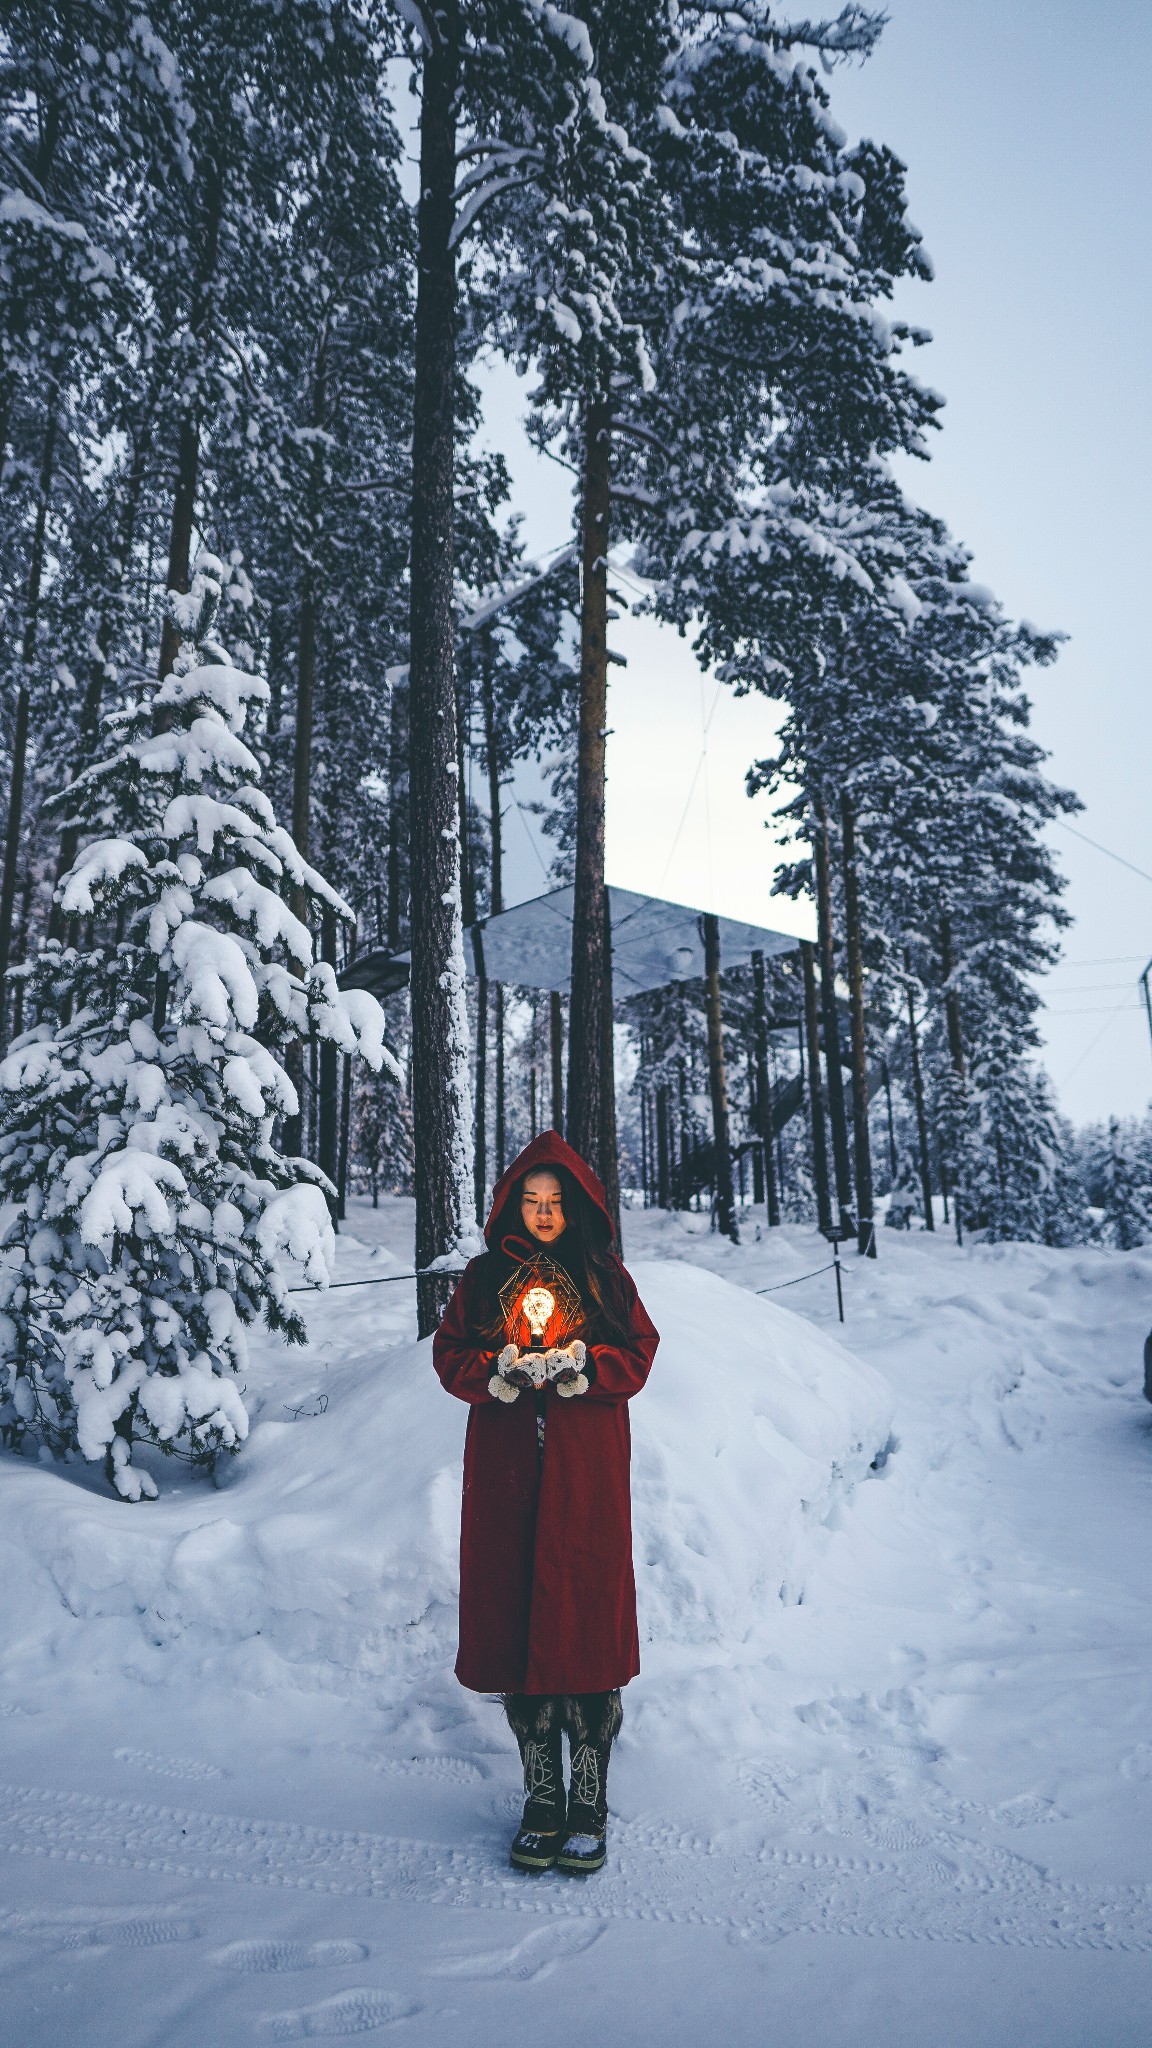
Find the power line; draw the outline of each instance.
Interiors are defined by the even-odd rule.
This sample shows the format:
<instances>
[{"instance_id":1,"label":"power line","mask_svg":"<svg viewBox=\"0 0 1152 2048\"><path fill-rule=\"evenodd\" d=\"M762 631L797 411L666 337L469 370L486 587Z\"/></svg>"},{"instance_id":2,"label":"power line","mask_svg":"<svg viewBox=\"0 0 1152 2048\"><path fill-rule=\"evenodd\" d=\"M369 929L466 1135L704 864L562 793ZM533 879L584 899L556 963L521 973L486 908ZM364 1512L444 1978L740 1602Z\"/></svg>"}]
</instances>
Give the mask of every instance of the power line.
<instances>
[{"instance_id":1,"label":"power line","mask_svg":"<svg viewBox=\"0 0 1152 2048\"><path fill-rule=\"evenodd\" d=\"M1071 825L1064 819L1055 819L1054 823L1146 881L1152 883L1152 875Z\"/></svg>"},{"instance_id":2,"label":"power line","mask_svg":"<svg viewBox=\"0 0 1152 2048\"><path fill-rule=\"evenodd\" d=\"M1093 1037L1069 1070L1065 1074L1058 1085L1061 1090L1065 1088L1087 1059L1096 1048L1110 1027L1121 1014L1124 1007L1124 999L1106 1019L1100 1030Z\"/></svg>"}]
</instances>

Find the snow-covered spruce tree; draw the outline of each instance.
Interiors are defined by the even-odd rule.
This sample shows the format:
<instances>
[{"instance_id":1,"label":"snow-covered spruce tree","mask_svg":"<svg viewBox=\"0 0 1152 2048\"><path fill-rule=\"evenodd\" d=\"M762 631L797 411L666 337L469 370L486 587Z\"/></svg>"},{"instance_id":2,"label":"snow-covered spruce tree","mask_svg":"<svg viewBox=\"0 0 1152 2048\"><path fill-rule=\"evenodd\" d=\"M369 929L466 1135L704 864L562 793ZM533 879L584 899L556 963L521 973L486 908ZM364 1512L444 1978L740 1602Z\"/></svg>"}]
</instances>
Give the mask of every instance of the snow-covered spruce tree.
<instances>
[{"instance_id":1,"label":"snow-covered spruce tree","mask_svg":"<svg viewBox=\"0 0 1152 2048\"><path fill-rule=\"evenodd\" d=\"M146 1441L206 1465L244 1441L248 1422L237 1381L245 1366L245 1326L260 1316L292 1342L306 1337L277 1261L287 1251L314 1285L326 1284L333 1243L323 1178L307 1162L283 1156L272 1142L277 1117L295 1114L295 1094L277 1055L311 1031L379 1067L387 1061L381 1008L364 992L339 993L331 966L313 961L311 936L285 900L289 890L347 920L348 908L301 858L260 788L260 765L244 734L268 686L235 667L211 633L226 573L218 559L202 554L190 593L168 598L182 647L174 670L133 708L107 719L111 750L56 801L80 825L81 851L61 885L62 908L81 943L49 942L27 970L29 1014L40 1020L13 1045L0 1070L0 1420L6 1441L104 1460L109 1480L126 1500L155 1497L155 1481L132 1461L133 1444Z\"/></svg>"}]
</instances>

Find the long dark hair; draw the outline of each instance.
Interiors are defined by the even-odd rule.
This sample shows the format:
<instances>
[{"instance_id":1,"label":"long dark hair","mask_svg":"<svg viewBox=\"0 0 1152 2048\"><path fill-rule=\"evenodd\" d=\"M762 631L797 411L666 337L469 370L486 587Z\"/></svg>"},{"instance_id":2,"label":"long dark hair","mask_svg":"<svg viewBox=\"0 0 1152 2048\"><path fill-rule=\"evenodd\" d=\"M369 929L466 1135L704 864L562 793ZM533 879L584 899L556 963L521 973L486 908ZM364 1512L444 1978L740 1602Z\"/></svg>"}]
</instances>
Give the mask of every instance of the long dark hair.
<instances>
[{"instance_id":1,"label":"long dark hair","mask_svg":"<svg viewBox=\"0 0 1152 2048\"><path fill-rule=\"evenodd\" d=\"M554 1173L560 1182L566 1229L553 1247L533 1240L521 1220L521 1201L527 1172L515 1184L502 1205L494 1234L496 1241L477 1262L470 1317L474 1331L484 1344L502 1345L505 1340L505 1321L498 1290L518 1261L517 1252L503 1250L502 1238L516 1238L565 1267L578 1289L586 1316L582 1335L590 1342L622 1342L630 1336L630 1323L621 1279L622 1263L612 1247L612 1227L606 1215L569 1170L559 1163L531 1170Z\"/></svg>"}]
</instances>

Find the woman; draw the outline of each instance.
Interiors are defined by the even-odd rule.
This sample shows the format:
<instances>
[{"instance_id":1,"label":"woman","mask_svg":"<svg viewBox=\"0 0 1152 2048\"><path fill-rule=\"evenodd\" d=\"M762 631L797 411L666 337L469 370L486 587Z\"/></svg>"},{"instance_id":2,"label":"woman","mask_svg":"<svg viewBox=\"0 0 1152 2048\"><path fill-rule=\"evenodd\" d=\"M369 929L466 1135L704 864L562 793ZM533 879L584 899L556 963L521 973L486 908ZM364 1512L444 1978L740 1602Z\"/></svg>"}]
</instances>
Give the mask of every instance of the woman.
<instances>
[{"instance_id":1,"label":"woman","mask_svg":"<svg viewBox=\"0 0 1152 2048\"><path fill-rule=\"evenodd\" d=\"M590 1872L606 1860L606 1784L610 1747L621 1724L620 1690L639 1670L630 1513L628 1400L643 1387L659 1340L613 1244L613 1228L600 1180L556 1132L539 1135L499 1181L485 1231L487 1252L467 1267L434 1340L433 1361L443 1386L471 1406L464 1457L458 1679L471 1690L500 1693L524 1763L525 1807L510 1859L520 1869ZM570 1746L571 1791L564 1789L562 1731Z\"/></svg>"}]
</instances>

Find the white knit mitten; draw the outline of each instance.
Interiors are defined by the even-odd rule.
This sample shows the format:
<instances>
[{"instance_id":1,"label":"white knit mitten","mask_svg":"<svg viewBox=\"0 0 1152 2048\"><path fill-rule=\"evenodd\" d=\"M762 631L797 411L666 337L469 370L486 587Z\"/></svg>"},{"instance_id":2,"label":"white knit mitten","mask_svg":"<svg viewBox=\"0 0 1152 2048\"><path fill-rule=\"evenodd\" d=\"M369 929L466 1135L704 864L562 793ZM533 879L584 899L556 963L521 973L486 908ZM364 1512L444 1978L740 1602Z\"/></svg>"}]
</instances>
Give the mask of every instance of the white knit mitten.
<instances>
[{"instance_id":1,"label":"white knit mitten","mask_svg":"<svg viewBox=\"0 0 1152 2048\"><path fill-rule=\"evenodd\" d=\"M505 1403L512 1403L519 1397L520 1387L511 1384L508 1375L517 1368L518 1348L515 1344L507 1344L496 1359L496 1371L489 1380L488 1391L496 1399Z\"/></svg>"},{"instance_id":2,"label":"white knit mitten","mask_svg":"<svg viewBox=\"0 0 1152 2048\"><path fill-rule=\"evenodd\" d=\"M586 1358L586 1347L582 1340L576 1339L571 1345L563 1349L554 1349L547 1354L549 1377L553 1381L557 1394L563 1398L571 1398L588 1392L589 1381L583 1369Z\"/></svg>"}]
</instances>

